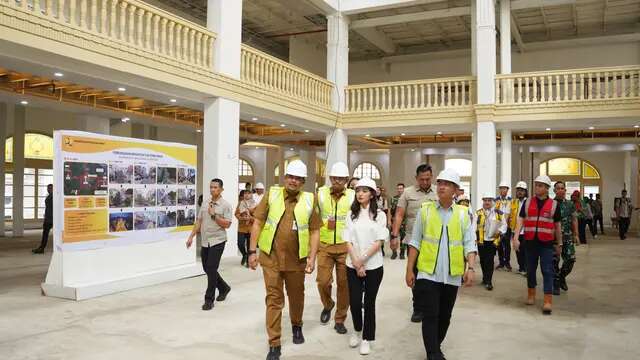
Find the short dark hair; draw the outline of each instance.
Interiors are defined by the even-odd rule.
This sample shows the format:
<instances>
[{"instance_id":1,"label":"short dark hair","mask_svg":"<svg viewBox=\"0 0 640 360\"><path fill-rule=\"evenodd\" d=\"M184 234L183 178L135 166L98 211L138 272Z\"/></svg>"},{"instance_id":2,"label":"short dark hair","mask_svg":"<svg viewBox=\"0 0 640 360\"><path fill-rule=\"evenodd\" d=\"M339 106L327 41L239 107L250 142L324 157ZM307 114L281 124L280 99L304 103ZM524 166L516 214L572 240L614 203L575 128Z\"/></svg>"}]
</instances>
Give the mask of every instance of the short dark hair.
<instances>
[{"instance_id":1,"label":"short dark hair","mask_svg":"<svg viewBox=\"0 0 640 360\"><path fill-rule=\"evenodd\" d=\"M405 187L405 184L403 183L397 183L396 187L397 186L400 186Z\"/></svg>"},{"instance_id":2,"label":"short dark hair","mask_svg":"<svg viewBox=\"0 0 640 360\"><path fill-rule=\"evenodd\" d=\"M556 181L554 185L554 190L555 188L558 184L561 184L565 186L566 188L566 186L565 182L561 181Z\"/></svg>"},{"instance_id":3,"label":"short dark hair","mask_svg":"<svg viewBox=\"0 0 640 360\"><path fill-rule=\"evenodd\" d=\"M418 176L422 173L427 172L431 172L432 174L432 169L431 165L427 164L420 164L416 169L416 176Z\"/></svg>"},{"instance_id":4,"label":"short dark hair","mask_svg":"<svg viewBox=\"0 0 640 360\"><path fill-rule=\"evenodd\" d=\"M210 181L213 182L218 183L221 188L225 187L223 185L223 180L222 180L218 178L215 178Z\"/></svg>"}]
</instances>

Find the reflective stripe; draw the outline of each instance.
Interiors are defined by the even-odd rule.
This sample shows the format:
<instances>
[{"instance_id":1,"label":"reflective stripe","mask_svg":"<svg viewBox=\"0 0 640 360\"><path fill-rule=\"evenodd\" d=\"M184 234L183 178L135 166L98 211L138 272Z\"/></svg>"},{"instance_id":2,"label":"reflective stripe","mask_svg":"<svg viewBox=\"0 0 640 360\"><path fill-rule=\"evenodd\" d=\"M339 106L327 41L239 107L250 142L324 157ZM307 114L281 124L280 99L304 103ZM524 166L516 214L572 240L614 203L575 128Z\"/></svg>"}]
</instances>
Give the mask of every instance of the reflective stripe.
<instances>
[{"instance_id":1,"label":"reflective stripe","mask_svg":"<svg viewBox=\"0 0 640 360\"><path fill-rule=\"evenodd\" d=\"M335 202L331 191L331 187L324 186L318 189L318 206L322 220L322 225L320 229L320 241L325 244L338 244L343 243L342 235L346 225L347 215L349 211L355 195L354 191L350 189L345 189L343 194ZM335 219L335 228L329 230L328 223L330 218Z\"/></svg>"}]
</instances>

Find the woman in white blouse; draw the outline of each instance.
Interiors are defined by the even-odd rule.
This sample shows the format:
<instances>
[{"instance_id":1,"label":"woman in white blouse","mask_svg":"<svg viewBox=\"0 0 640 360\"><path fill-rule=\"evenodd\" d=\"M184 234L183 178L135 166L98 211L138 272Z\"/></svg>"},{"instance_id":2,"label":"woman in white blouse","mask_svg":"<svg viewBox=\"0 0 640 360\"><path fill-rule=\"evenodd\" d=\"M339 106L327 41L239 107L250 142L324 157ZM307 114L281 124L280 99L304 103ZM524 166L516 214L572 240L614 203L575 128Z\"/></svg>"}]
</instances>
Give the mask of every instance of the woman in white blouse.
<instances>
[{"instance_id":1,"label":"woman in white blouse","mask_svg":"<svg viewBox=\"0 0 640 360\"><path fill-rule=\"evenodd\" d=\"M366 355L370 353L370 346L369 342L375 340L375 305L377 293L383 277L383 257L381 251L384 241L388 241L389 237L386 215L382 210L378 209L376 202L376 185L374 181L364 177L356 185L356 196L347 217L343 238L348 244L347 273L350 296L350 308L355 331L350 340L350 346L354 348L360 345L360 355ZM364 324L362 317L362 294L364 290Z\"/></svg>"}]
</instances>

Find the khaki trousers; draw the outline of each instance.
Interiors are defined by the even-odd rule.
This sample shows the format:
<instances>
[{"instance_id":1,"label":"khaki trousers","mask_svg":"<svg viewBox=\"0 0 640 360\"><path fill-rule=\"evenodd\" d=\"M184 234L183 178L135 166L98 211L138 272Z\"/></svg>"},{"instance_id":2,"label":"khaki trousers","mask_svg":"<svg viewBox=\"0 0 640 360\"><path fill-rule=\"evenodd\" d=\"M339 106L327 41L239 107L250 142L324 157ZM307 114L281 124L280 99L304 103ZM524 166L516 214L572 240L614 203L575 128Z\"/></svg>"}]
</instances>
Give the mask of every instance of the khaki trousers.
<instances>
[{"instance_id":1,"label":"khaki trousers","mask_svg":"<svg viewBox=\"0 0 640 360\"><path fill-rule=\"evenodd\" d=\"M337 307L335 315L335 323L343 323L346 319L349 306L349 291L347 277L346 256L347 258L347 246L345 243L334 245L329 245L321 243L318 251L317 260L317 281L318 289L324 309L331 309L336 304L332 299L333 272L335 266L337 289Z\"/></svg>"},{"instance_id":2,"label":"khaki trousers","mask_svg":"<svg viewBox=\"0 0 640 360\"><path fill-rule=\"evenodd\" d=\"M302 319L304 307L304 285L305 275L304 271L279 271L277 268L263 267L263 276L265 285L266 295L265 301L266 305L266 325L270 346L281 346L281 326L282 312L285 303L284 294L284 287L286 287L287 295L289 302L289 313L292 326L302 326Z\"/></svg>"}]
</instances>

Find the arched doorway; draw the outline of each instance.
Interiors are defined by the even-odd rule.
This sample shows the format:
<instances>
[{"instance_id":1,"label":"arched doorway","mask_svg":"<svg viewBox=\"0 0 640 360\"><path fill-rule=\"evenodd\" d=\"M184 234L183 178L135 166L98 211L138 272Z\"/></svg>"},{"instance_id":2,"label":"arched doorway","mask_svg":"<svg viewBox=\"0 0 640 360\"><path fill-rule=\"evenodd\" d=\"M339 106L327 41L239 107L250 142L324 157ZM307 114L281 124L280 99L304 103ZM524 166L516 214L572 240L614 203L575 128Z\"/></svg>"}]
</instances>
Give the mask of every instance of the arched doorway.
<instances>
[{"instance_id":1,"label":"arched doorway","mask_svg":"<svg viewBox=\"0 0 640 360\"><path fill-rule=\"evenodd\" d=\"M542 175L547 175L554 181L561 181L565 182L568 196L575 190L579 190L583 196L589 196L591 193L595 199L595 194L601 194L603 193L601 176L597 168L590 162L578 158L568 157L559 157L543 161L539 166L539 173ZM551 189L551 194L554 198L553 189Z\"/></svg>"},{"instance_id":2,"label":"arched doorway","mask_svg":"<svg viewBox=\"0 0 640 360\"><path fill-rule=\"evenodd\" d=\"M246 160L241 157L238 161L238 167L239 181L238 185L240 190L245 190L245 184L248 182L255 186L254 182L255 180L253 166Z\"/></svg>"}]
</instances>

